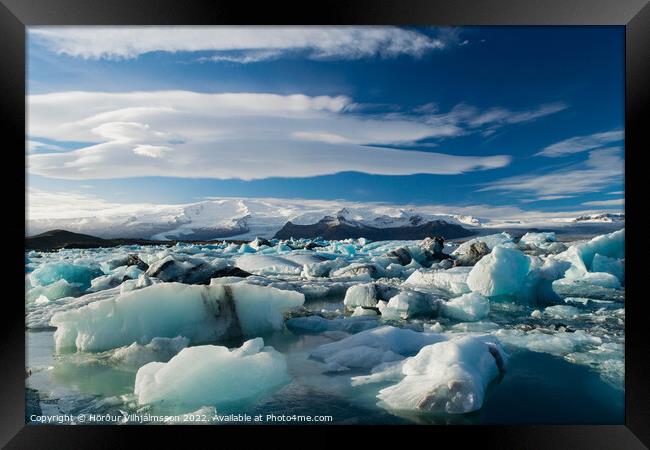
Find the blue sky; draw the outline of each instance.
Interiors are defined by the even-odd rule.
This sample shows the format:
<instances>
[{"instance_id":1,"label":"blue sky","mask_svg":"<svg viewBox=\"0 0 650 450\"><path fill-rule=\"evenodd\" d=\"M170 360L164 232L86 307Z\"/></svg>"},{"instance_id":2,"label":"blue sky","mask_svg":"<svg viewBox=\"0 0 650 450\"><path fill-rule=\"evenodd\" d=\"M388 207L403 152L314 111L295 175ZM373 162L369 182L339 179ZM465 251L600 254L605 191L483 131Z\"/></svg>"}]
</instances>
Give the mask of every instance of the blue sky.
<instances>
[{"instance_id":1,"label":"blue sky","mask_svg":"<svg viewBox=\"0 0 650 450\"><path fill-rule=\"evenodd\" d=\"M28 51L28 164L30 189L82 194L114 202L182 203L210 197L275 197L401 203L514 206L523 210L560 211L623 209L624 28L609 27L335 28L85 28L30 28Z\"/></svg>"}]
</instances>

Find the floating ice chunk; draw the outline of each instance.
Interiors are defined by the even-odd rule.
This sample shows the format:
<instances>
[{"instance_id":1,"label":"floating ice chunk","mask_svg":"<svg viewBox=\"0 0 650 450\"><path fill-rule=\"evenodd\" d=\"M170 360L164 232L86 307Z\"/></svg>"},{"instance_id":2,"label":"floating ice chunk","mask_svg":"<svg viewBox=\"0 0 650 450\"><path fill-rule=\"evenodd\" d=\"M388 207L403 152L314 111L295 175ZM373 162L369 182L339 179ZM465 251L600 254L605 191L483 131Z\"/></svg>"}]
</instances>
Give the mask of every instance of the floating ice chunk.
<instances>
[{"instance_id":1,"label":"floating ice chunk","mask_svg":"<svg viewBox=\"0 0 650 450\"><path fill-rule=\"evenodd\" d=\"M44 295L49 300L55 300L66 297L75 297L81 295L81 290L78 284L70 284L64 278L51 284L44 286L37 286L32 288L27 292L26 297L27 301L30 302Z\"/></svg>"},{"instance_id":2,"label":"floating ice chunk","mask_svg":"<svg viewBox=\"0 0 650 450\"><path fill-rule=\"evenodd\" d=\"M327 319L317 315L302 317L292 318L286 321L286 325L289 330L295 333L322 333L328 331L342 331L353 334L376 327L380 324L374 312L374 316L360 316L347 318Z\"/></svg>"},{"instance_id":3,"label":"floating ice chunk","mask_svg":"<svg viewBox=\"0 0 650 450\"><path fill-rule=\"evenodd\" d=\"M556 259L560 259L571 262L572 266L566 273L566 277L573 278L578 278L582 276L587 272L592 270L593 261L596 254L610 258L620 259L625 257L625 228L612 233L598 236L585 243L577 244L571 246L564 252L556 255Z\"/></svg>"},{"instance_id":4,"label":"floating ice chunk","mask_svg":"<svg viewBox=\"0 0 650 450\"><path fill-rule=\"evenodd\" d=\"M60 280L64 280L71 284L78 284L81 290L85 290L89 288L91 284L91 280L103 274L98 265L79 265L64 261L47 263L43 264L28 275L33 286L45 286L50 285Z\"/></svg>"},{"instance_id":5,"label":"floating ice chunk","mask_svg":"<svg viewBox=\"0 0 650 450\"><path fill-rule=\"evenodd\" d=\"M600 272L588 272L579 277L573 278L563 278L553 282L553 288L555 289L564 286L569 288L583 286L594 286L611 289L619 289L621 286L618 278L610 273Z\"/></svg>"},{"instance_id":6,"label":"floating ice chunk","mask_svg":"<svg viewBox=\"0 0 650 450\"><path fill-rule=\"evenodd\" d=\"M530 259L519 250L505 247L500 245L493 248L492 252L481 259L471 270L467 279L467 284L472 291L476 292L489 297L503 295L513 295L522 289L530 268Z\"/></svg>"},{"instance_id":7,"label":"floating ice chunk","mask_svg":"<svg viewBox=\"0 0 650 450\"><path fill-rule=\"evenodd\" d=\"M479 338L468 336L463 336L426 346L415 356L407 359L402 366L402 372L405 377L397 384L380 390L377 397L381 400L380 404L392 410L456 414L466 413L481 409L487 387L505 368L506 356L496 339L490 342L488 337Z\"/></svg>"},{"instance_id":8,"label":"floating ice chunk","mask_svg":"<svg viewBox=\"0 0 650 450\"><path fill-rule=\"evenodd\" d=\"M375 283L366 283L364 284L359 284L349 287L345 293L344 304L348 310L354 310L357 306L366 307L376 307L379 300L389 299L389 298L398 293L398 289L392 286Z\"/></svg>"},{"instance_id":9,"label":"floating ice chunk","mask_svg":"<svg viewBox=\"0 0 650 450\"><path fill-rule=\"evenodd\" d=\"M517 329L500 329L493 333L504 344L525 349L536 352L547 353L558 356L563 356L569 353L577 351L590 346L599 346L602 342L601 338L592 335L582 330L577 330L573 332L560 331L551 333L536 329L529 331L524 331Z\"/></svg>"},{"instance_id":10,"label":"floating ice chunk","mask_svg":"<svg viewBox=\"0 0 650 450\"><path fill-rule=\"evenodd\" d=\"M556 319L569 319L574 317L580 314L580 311L575 307L567 305L554 305L544 309L544 314L552 317Z\"/></svg>"},{"instance_id":11,"label":"floating ice chunk","mask_svg":"<svg viewBox=\"0 0 650 450\"><path fill-rule=\"evenodd\" d=\"M135 342L128 346L119 348L114 351L110 358L112 363L124 366L138 368L153 361L166 362L179 352L189 344L189 339L181 336L173 338L165 338L159 337L153 338L147 345L142 345Z\"/></svg>"},{"instance_id":12,"label":"floating ice chunk","mask_svg":"<svg viewBox=\"0 0 650 450\"><path fill-rule=\"evenodd\" d=\"M304 264L314 264L322 261L310 255L282 255L284 256L274 255L256 254L254 255L244 255L237 258L235 263L237 267L248 272L260 275L269 274L269 275L278 274L288 274L299 275L303 269Z\"/></svg>"},{"instance_id":13,"label":"floating ice chunk","mask_svg":"<svg viewBox=\"0 0 650 450\"><path fill-rule=\"evenodd\" d=\"M420 317L428 317L437 315L440 308L440 301L434 299L430 296L420 292L412 291L403 291L398 294L390 298L386 306L380 309L382 316L387 315L387 309L392 309L396 315L404 319Z\"/></svg>"},{"instance_id":14,"label":"floating ice chunk","mask_svg":"<svg viewBox=\"0 0 650 450\"><path fill-rule=\"evenodd\" d=\"M245 402L252 402L279 389L290 381L285 357L270 346L265 346L262 337L246 341L239 349L230 350L226 347L210 345L185 348L167 363L153 362L141 367L137 372L134 390L140 404L150 404L162 401L188 408L194 408L208 404L218 407L226 407Z\"/></svg>"},{"instance_id":15,"label":"floating ice chunk","mask_svg":"<svg viewBox=\"0 0 650 450\"><path fill-rule=\"evenodd\" d=\"M330 274L331 277L352 277L357 279L366 280L379 278L384 275L384 271L382 267L372 263L354 263L347 266L334 270Z\"/></svg>"},{"instance_id":16,"label":"floating ice chunk","mask_svg":"<svg viewBox=\"0 0 650 450\"><path fill-rule=\"evenodd\" d=\"M214 273L226 267L228 262L223 259L217 259L209 263L197 258L190 258L178 255L169 255L151 264L145 274L150 277L155 277L167 282L179 282L191 284L205 283L210 280Z\"/></svg>"},{"instance_id":17,"label":"floating ice chunk","mask_svg":"<svg viewBox=\"0 0 650 450\"><path fill-rule=\"evenodd\" d=\"M284 326L284 313L293 308L303 305L305 299L304 294L298 292L278 289L272 287L252 285L246 282L223 286L227 295L231 295L234 300L241 330L244 336L258 336L276 330L282 330Z\"/></svg>"},{"instance_id":18,"label":"floating ice chunk","mask_svg":"<svg viewBox=\"0 0 650 450\"><path fill-rule=\"evenodd\" d=\"M364 308L360 306L355 308L352 315L353 317L366 316L377 316L378 312L374 309L370 308Z\"/></svg>"},{"instance_id":19,"label":"floating ice chunk","mask_svg":"<svg viewBox=\"0 0 650 450\"><path fill-rule=\"evenodd\" d=\"M493 322L487 321L479 321L475 322L463 322L452 325L448 330L454 332L469 333L480 333L491 332L499 329L501 327L499 325Z\"/></svg>"},{"instance_id":20,"label":"floating ice chunk","mask_svg":"<svg viewBox=\"0 0 650 450\"><path fill-rule=\"evenodd\" d=\"M330 272L337 269L342 267L348 264L348 261L343 258L335 258L337 259L311 263L304 265L301 274L304 278L325 277L329 276Z\"/></svg>"},{"instance_id":21,"label":"floating ice chunk","mask_svg":"<svg viewBox=\"0 0 650 450\"><path fill-rule=\"evenodd\" d=\"M44 305L48 303L49 303L49 299L44 295L41 295L33 301L37 305Z\"/></svg>"},{"instance_id":22,"label":"floating ice chunk","mask_svg":"<svg viewBox=\"0 0 650 450\"><path fill-rule=\"evenodd\" d=\"M528 232L521 237L519 242L521 247L529 246L535 248L546 249L551 245L556 242L556 237L554 232Z\"/></svg>"},{"instance_id":23,"label":"floating ice chunk","mask_svg":"<svg viewBox=\"0 0 650 450\"><path fill-rule=\"evenodd\" d=\"M625 278L624 271L625 266L624 259L620 259L610 258L606 256L596 253L593 260L592 267L593 272L605 272L613 275L617 277L622 284Z\"/></svg>"},{"instance_id":24,"label":"floating ice chunk","mask_svg":"<svg viewBox=\"0 0 650 450\"><path fill-rule=\"evenodd\" d=\"M542 317L542 312L540 310L536 309L537 310L532 311L530 315L533 318L537 318L537 319Z\"/></svg>"},{"instance_id":25,"label":"floating ice chunk","mask_svg":"<svg viewBox=\"0 0 650 450\"><path fill-rule=\"evenodd\" d=\"M75 309L55 314L50 323L57 328L54 336L57 351L64 348L74 348L85 351L100 351L134 343L145 344L155 337L174 337L180 335L187 337L193 344L217 341L221 339L261 334L269 331L282 329L284 313L293 307L302 305L305 297L299 293L246 284L200 286L175 283L164 283L125 293Z\"/></svg>"},{"instance_id":26,"label":"floating ice chunk","mask_svg":"<svg viewBox=\"0 0 650 450\"><path fill-rule=\"evenodd\" d=\"M454 294L463 294L471 291L467 284L467 279L473 267L455 267L447 270L435 270L417 269L404 283L404 285L420 286L431 287L444 290Z\"/></svg>"},{"instance_id":27,"label":"floating ice chunk","mask_svg":"<svg viewBox=\"0 0 650 450\"><path fill-rule=\"evenodd\" d=\"M489 314L490 308L490 303L488 299L476 292L472 292L442 303L441 308L441 315L448 318L461 321L478 321L484 319Z\"/></svg>"},{"instance_id":28,"label":"floating ice chunk","mask_svg":"<svg viewBox=\"0 0 650 450\"><path fill-rule=\"evenodd\" d=\"M513 239L511 235L505 232L497 234L481 236L471 239L461 244L452 254L457 256L465 254L469 251L470 247L473 243L480 242L484 242L489 248L491 250L498 245L500 245L513 242Z\"/></svg>"},{"instance_id":29,"label":"floating ice chunk","mask_svg":"<svg viewBox=\"0 0 650 450\"><path fill-rule=\"evenodd\" d=\"M424 346L432 343L439 342L446 339L443 335L419 332L411 330L389 326L383 326L358 333L339 341L322 345L312 351L311 356L328 364L335 363L341 368L364 368L369 369L383 362L394 360L396 354L403 357L414 355ZM366 357L363 353L369 353L370 349L374 349L371 356Z\"/></svg>"}]
</instances>

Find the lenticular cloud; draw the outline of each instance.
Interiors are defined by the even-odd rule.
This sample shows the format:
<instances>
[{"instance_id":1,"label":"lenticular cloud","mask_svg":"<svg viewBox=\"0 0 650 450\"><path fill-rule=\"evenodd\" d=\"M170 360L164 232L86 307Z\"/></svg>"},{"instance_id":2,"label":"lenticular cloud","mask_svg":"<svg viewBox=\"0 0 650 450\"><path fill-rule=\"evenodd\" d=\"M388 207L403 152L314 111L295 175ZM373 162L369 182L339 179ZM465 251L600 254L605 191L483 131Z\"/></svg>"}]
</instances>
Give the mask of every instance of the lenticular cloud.
<instances>
[{"instance_id":1,"label":"lenticular cloud","mask_svg":"<svg viewBox=\"0 0 650 450\"><path fill-rule=\"evenodd\" d=\"M370 118L348 112L351 100L344 96L319 96L240 93L213 94L182 91L122 93L70 92L29 96L29 135L57 141L87 142L85 146L72 151L43 152L29 155L28 167L31 173L54 178L71 179L88 179L153 176L256 179L271 177L308 177L350 171L382 175L437 174L455 174L502 167L510 163L510 155L460 156L441 153L400 150L401 145L425 139L450 135L449 127L406 117L375 116ZM381 148L377 145L390 145L396 148Z\"/></svg>"}]
</instances>

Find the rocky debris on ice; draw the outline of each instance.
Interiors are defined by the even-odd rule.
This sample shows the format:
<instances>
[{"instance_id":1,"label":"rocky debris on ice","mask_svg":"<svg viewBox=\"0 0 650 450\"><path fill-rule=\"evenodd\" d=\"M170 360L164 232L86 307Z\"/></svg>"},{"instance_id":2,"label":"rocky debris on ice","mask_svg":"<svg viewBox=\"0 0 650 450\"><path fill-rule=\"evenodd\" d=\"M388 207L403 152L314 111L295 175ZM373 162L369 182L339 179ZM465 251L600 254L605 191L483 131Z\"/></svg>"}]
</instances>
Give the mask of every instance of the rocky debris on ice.
<instances>
[{"instance_id":1,"label":"rocky debris on ice","mask_svg":"<svg viewBox=\"0 0 650 450\"><path fill-rule=\"evenodd\" d=\"M82 351L101 351L135 343L146 344L156 337L186 336L192 344L197 344L244 336L258 335L283 328L284 312L304 304L304 294L242 283L227 285L190 285L171 283L157 284L94 302L76 309L59 312L52 317L51 324L57 328L54 336L56 349L75 348Z\"/></svg>"},{"instance_id":2,"label":"rocky debris on ice","mask_svg":"<svg viewBox=\"0 0 650 450\"><path fill-rule=\"evenodd\" d=\"M425 261L430 262L437 262L442 260L451 258L450 255L443 252L444 248L444 239L439 236L432 237L434 238L428 237L419 242L419 246L425 259Z\"/></svg>"},{"instance_id":3,"label":"rocky debris on ice","mask_svg":"<svg viewBox=\"0 0 650 450\"><path fill-rule=\"evenodd\" d=\"M141 367L136 374L134 392L140 404L149 404L161 402L182 405L190 411L207 403L219 407L227 407L255 401L276 391L290 382L285 356L269 346L264 346L263 338L255 338L244 343L240 348L232 349L223 346L205 345L185 348L166 363L160 362L152 362Z\"/></svg>"},{"instance_id":4,"label":"rocky debris on ice","mask_svg":"<svg viewBox=\"0 0 650 450\"><path fill-rule=\"evenodd\" d=\"M403 247L399 247L399 248L392 250L386 254L386 258L387 257L402 266L405 266L411 263L412 259L413 259L411 254L407 248Z\"/></svg>"},{"instance_id":5,"label":"rocky debris on ice","mask_svg":"<svg viewBox=\"0 0 650 450\"><path fill-rule=\"evenodd\" d=\"M452 256L457 257L466 254L469 250L472 244L479 242L484 242L491 251L495 247L498 245L511 244L514 242L513 238L510 234L506 232L496 234L481 236L474 238L464 242L460 245L452 252Z\"/></svg>"},{"instance_id":6,"label":"rocky debris on ice","mask_svg":"<svg viewBox=\"0 0 650 450\"><path fill-rule=\"evenodd\" d=\"M455 259L453 263L454 266L474 266L481 258L490 253L490 250L486 243L482 241L478 241L471 244L468 249L466 253L459 254Z\"/></svg>"},{"instance_id":7,"label":"rocky debris on ice","mask_svg":"<svg viewBox=\"0 0 650 450\"><path fill-rule=\"evenodd\" d=\"M181 255L169 255L152 263L151 263L146 273L148 277L155 277L167 282L179 282L189 284L207 284L214 274L224 269L228 264L226 260L220 259L207 262L201 259L197 258L186 257Z\"/></svg>"}]
</instances>

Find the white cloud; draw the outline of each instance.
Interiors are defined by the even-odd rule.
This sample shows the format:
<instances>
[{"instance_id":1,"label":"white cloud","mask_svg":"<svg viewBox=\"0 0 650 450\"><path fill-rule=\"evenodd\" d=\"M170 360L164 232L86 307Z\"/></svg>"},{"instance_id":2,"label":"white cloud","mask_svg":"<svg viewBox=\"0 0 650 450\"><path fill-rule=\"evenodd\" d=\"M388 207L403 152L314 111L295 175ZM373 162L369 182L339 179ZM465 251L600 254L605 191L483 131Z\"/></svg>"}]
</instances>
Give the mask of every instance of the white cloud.
<instances>
[{"instance_id":1,"label":"white cloud","mask_svg":"<svg viewBox=\"0 0 650 450\"><path fill-rule=\"evenodd\" d=\"M112 59L135 58L143 54L156 51L174 52L187 51L215 51L213 61L252 62L278 57L285 52L304 51L313 59L354 59L378 56L388 58L404 55L419 57L432 50L445 48L445 41L419 32L395 27L377 26L354 27L350 26L159 26L152 27L120 26L108 27L87 26L83 27L30 27L28 36L56 53L89 59L107 58Z\"/></svg>"},{"instance_id":2,"label":"white cloud","mask_svg":"<svg viewBox=\"0 0 650 450\"><path fill-rule=\"evenodd\" d=\"M573 137L548 146L535 155L555 158L595 149L614 142L620 141L624 139L624 134L623 130L614 130L606 132L598 133L590 135Z\"/></svg>"},{"instance_id":3,"label":"white cloud","mask_svg":"<svg viewBox=\"0 0 650 450\"><path fill-rule=\"evenodd\" d=\"M559 196L573 196L584 193L597 191L622 178L624 173L624 162L619 148L608 148L591 151L587 160L569 167L544 174L530 174L511 177L499 180L484 187L479 191L501 191L513 193L535 194L540 197Z\"/></svg>"},{"instance_id":4,"label":"white cloud","mask_svg":"<svg viewBox=\"0 0 650 450\"><path fill-rule=\"evenodd\" d=\"M135 154L151 158L160 158L174 151L170 147L149 145L138 145L132 150Z\"/></svg>"},{"instance_id":5,"label":"white cloud","mask_svg":"<svg viewBox=\"0 0 650 450\"><path fill-rule=\"evenodd\" d=\"M451 174L502 167L510 163L509 155L481 156L457 156L448 154L379 148L372 145L408 145L417 140L456 134L458 126L450 123L433 123L425 118L383 115L371 116L353 114L346 108L353 103L346 97L236 93L212 94L180 91L121 93L67 92L28 96L28 135L58 141L76 141L93 143L87 147L64 153L42 153L29 156L28 167L31 173L55 178L80 179L160 176L256 179L270 177L305 177L351 171L389 175L404 175L416 173Z\"/></svg>"},{"instance_id":6,"label":"white cloud","mask_svg":"<svg viewBox=\"0 0 650 450\"><path fill-rule=\"evenodd\" d=\"M624 206L625 202L625 198L620 198L622 199L617 199L598 201L593 201L583 202L582 205L589 206L599 206L603 207L612 206Z\"/></svg>"},{"instance_id":7,"label":"white cloud","mask_svg":"<svg viewBox=\"0 0 650 450\"><path fill-rule=\"evenodd\" d=\"M44 151L61 151L65 149L60 146L46 143L34 140L26 140L26 148L27 152Z\"/></svg>"}]
</instances>

